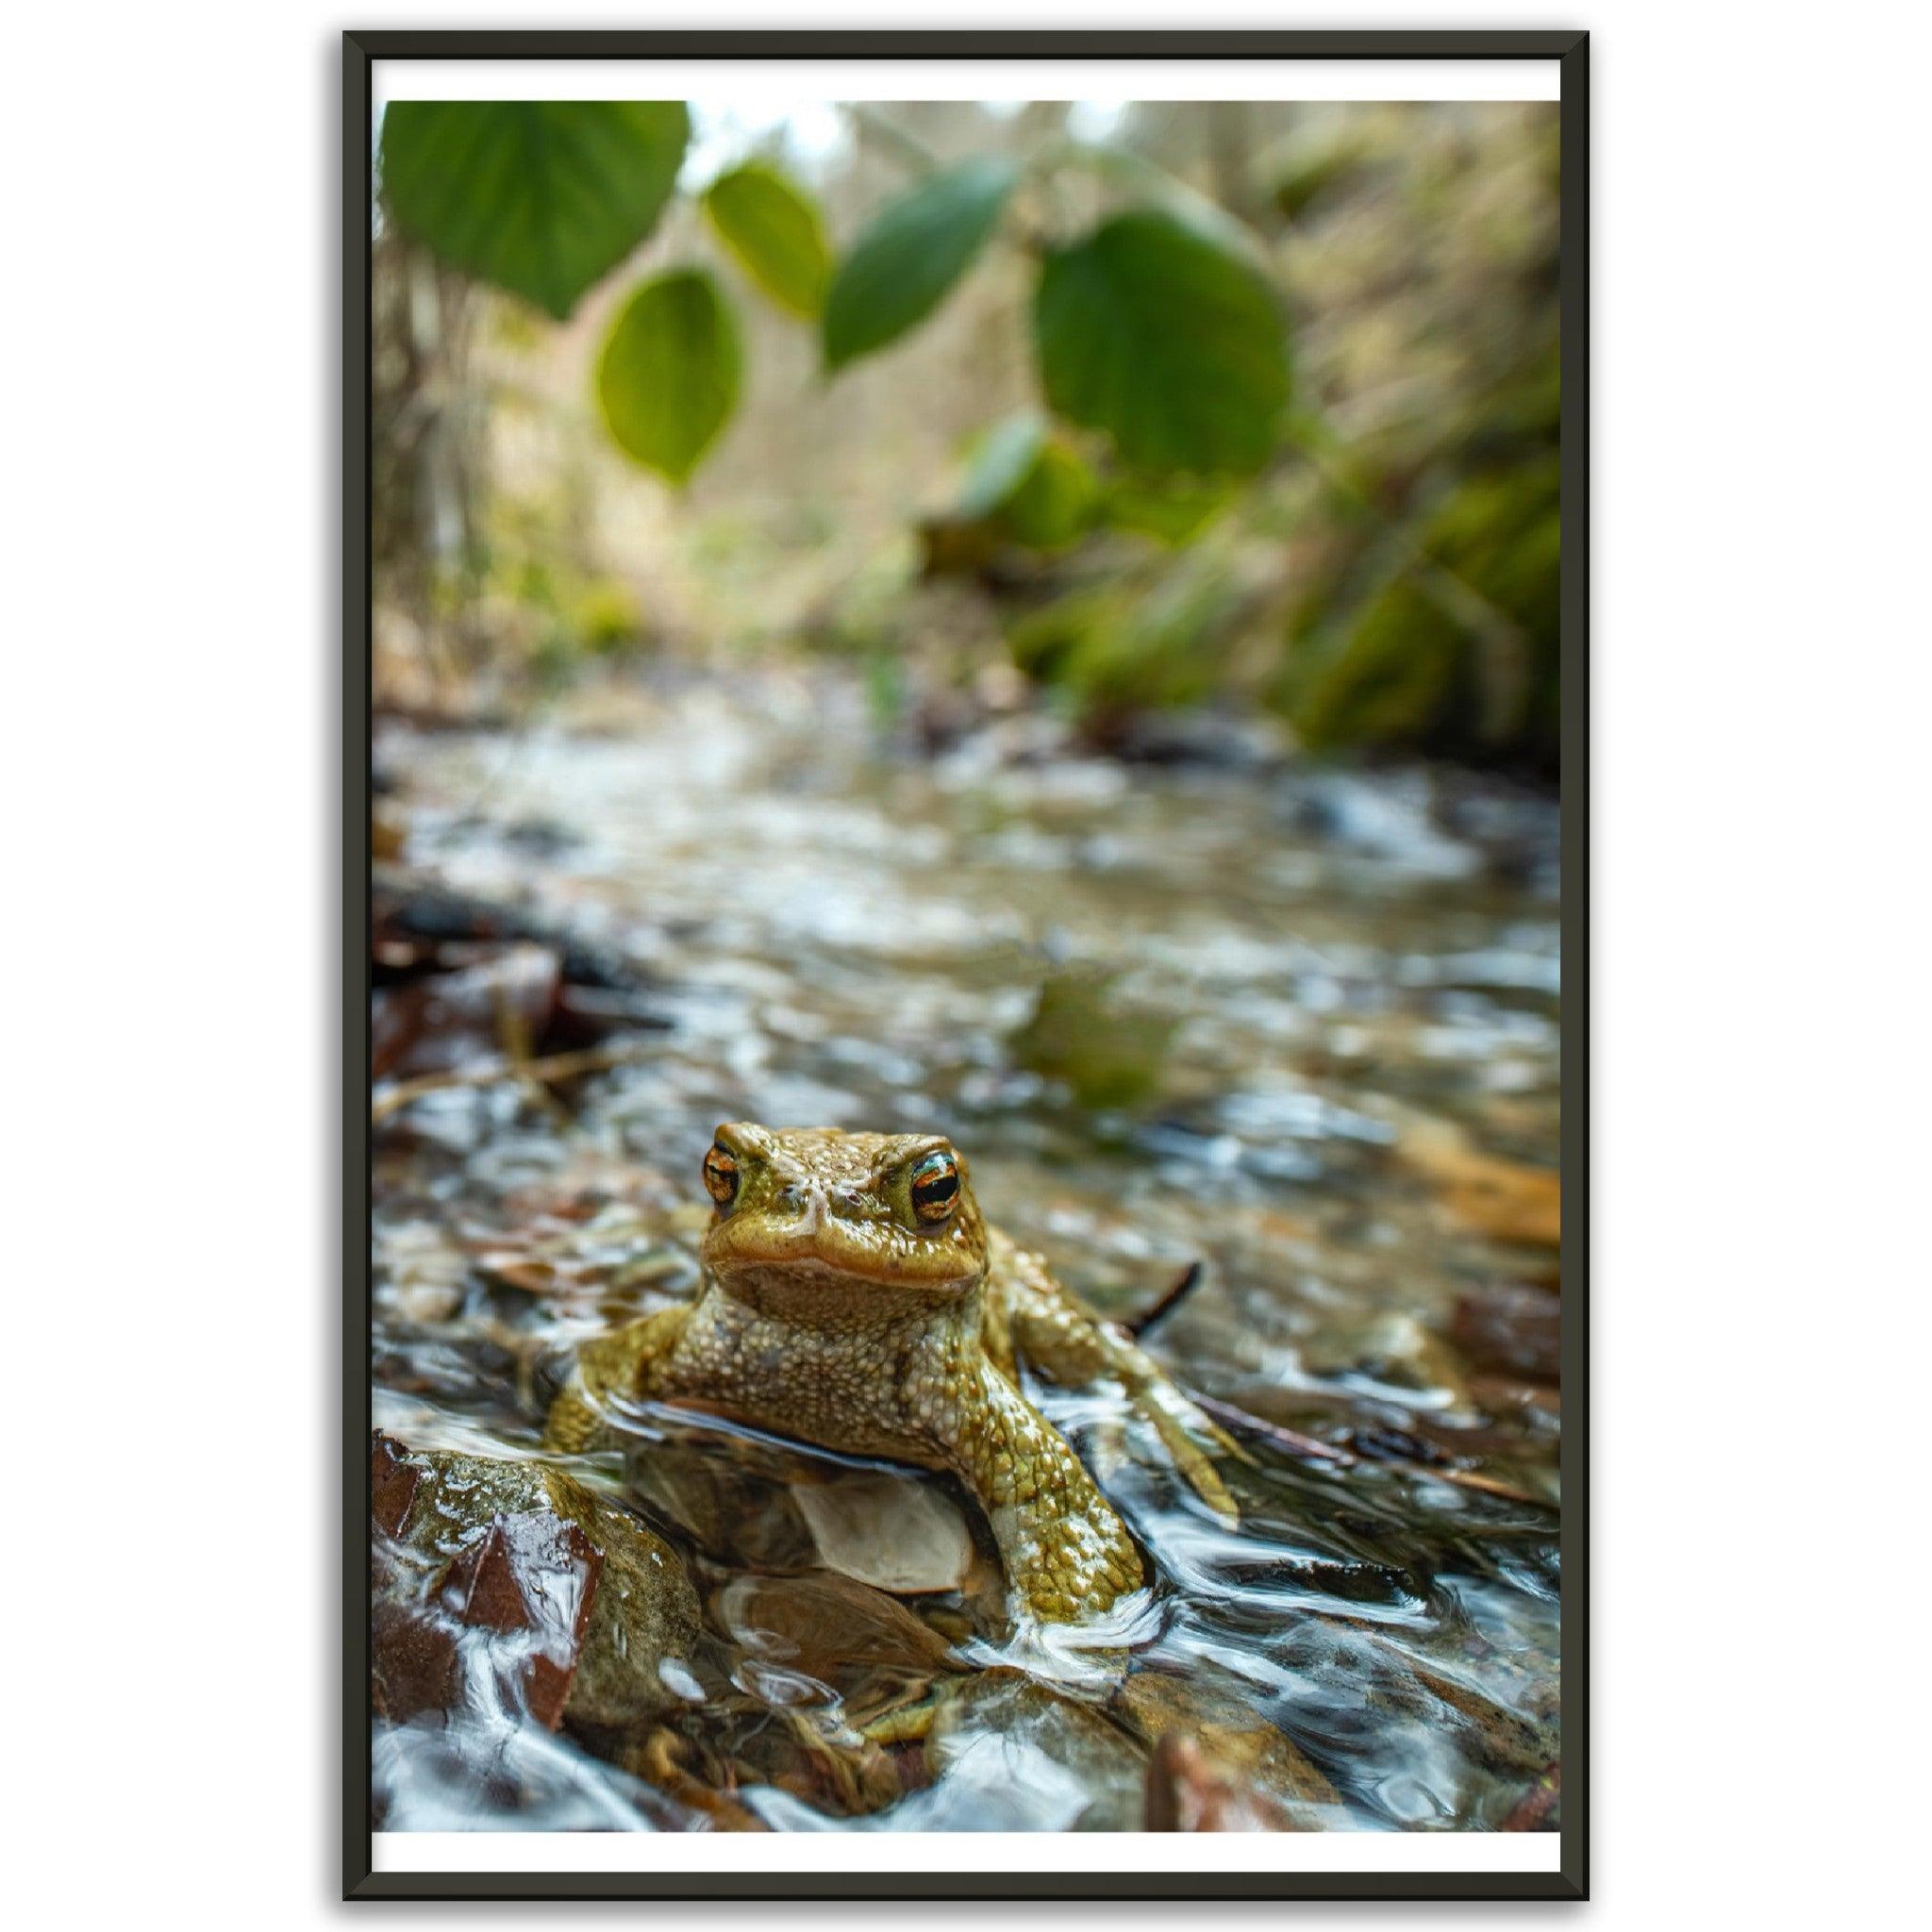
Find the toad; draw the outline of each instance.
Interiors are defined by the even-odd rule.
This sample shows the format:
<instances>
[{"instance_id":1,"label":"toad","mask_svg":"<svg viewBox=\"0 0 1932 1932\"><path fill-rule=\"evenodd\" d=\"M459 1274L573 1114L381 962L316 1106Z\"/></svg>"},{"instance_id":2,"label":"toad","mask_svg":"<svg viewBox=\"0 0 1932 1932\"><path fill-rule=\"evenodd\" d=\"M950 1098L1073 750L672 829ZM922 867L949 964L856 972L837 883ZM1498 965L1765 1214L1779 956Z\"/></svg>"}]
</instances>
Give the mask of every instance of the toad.
<instances>
[{"instance_id":1,"label":"toad","mask_svg":"<svg viewBox=\"0 0 1932 1932\"><path fill-rule=\"evenodd\" d=\"M547 1445L575 1453L606 1439L613 1402L664 1401L695 1407L827 1448L954 1474L986 1511L1017 1612L1039 1623L1071 1623L1102 1611L1143 1584L1141 1557L1125 1528L1069 1444L1021 1392L1021 1365L1063 1387L1112 1380L1157 1432L1177 1469L1216 1513L1231 1522L1235 1508L1211 1458L1234 1446L1125 1333L1090 1311L1034 1257L983 1221L963 1158L941 1137L764 1127L743 1122L721 1126L703 1161L703 1182L715 1209L701 1249L703 1286L697 1298L588 1341L548 1415Z\"/></svg>"}]
</instances>

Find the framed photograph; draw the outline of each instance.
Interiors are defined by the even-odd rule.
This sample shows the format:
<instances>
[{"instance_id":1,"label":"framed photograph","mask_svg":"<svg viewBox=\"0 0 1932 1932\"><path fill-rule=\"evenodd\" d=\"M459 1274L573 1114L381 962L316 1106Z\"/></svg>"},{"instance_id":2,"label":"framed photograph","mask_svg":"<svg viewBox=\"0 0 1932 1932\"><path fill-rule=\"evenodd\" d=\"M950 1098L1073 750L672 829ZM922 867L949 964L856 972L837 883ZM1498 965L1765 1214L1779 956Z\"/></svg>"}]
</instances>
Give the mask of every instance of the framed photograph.
<instances>
[{"instance_id":1,"label":"framed photograph","mask_svg":"<svg viewBox=\"0 0 1932 1932\"><path fill-rule=\"evenodd\" d=\"M1586 1212L1587 39L1581 32L556 33L349 32L343 42L345 912L344 1894L353 1897L1583 1898L1587 1890Z\"/></svg>"}]
</instances>

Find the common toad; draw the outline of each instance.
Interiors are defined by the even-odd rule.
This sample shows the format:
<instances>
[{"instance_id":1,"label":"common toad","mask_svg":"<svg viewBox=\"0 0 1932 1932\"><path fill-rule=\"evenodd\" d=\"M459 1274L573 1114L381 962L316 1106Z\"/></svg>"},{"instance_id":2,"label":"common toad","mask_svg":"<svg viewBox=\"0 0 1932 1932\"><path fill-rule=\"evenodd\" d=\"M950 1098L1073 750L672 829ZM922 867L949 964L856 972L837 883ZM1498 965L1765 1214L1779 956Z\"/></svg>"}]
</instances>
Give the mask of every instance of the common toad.
<instances>
[{"instance_id":1,"label":"common toad","mask_svg":"<svg viewBox=\"0 0 1932 1932\"><path fill-rule=\"evenodd\" d=\"M659 1400L692 1406L839 1451L953 1472L984 1507L1018 1609L1038 1622L1071 1622L1103 1610L1143 1583L1141 1558L1125 1528L1068 1443L1020 1391L1020 1364L1062 1386L1113 1380L1158 1433L1179 1471L1220 1516L1236 1513L1210 1457L1232 1444L1123 1330L1098 1318L1057 1282L1044 1264L983 1221L963 1158L942 1137L763 1127L741 1122L721 1126L702 1171L715 1211L702 1245L703 1289L694 1303L656 1313L581 1346L573 1378L552 1406L545 1439L554 1449L584 1451L605 1438L612 1401Z\"/></svg>"}]
</instances>

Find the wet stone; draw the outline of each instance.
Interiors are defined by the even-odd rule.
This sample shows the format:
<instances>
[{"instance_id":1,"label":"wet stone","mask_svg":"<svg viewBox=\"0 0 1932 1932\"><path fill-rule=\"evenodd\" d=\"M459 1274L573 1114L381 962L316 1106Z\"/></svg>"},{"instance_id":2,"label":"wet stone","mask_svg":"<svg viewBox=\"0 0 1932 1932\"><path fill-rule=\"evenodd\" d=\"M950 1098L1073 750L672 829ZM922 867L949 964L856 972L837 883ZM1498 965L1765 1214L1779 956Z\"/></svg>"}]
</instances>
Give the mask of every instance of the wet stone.
<instances>
[{"instance_id":1,"label":"wet stone","mask_svg":"<svg viewBox=\"0 0 1932 1932\"><path fill-rule=\"evenodd\" d=\"M1560 1306L1557 1297L1540 1289L1500 1284L1463 1294L1457 1301L1451 1324L1451 1339L1473 1364L1481 1369L1500 1370L1518 1374L1534 1383L1554 1384L1560 1379Z\"/></svg>"},{"instance_id":2,"label":"wet stone","mask_svg":"<svg viewBox=\"0 0 1932 1932\"><path fill-rule=\"evenodd\" d=\"M568 1720L607 1726L641 1723L683 1702L693 1681L688 1663L700 1623L695 1594L674 1550L628 1516L553 1468L412 1450L378 1434L372 1451L372 1500L375 1532L374 1692L377 1711L395 1722L500 1699L549 1730Z\"/></svg>"},{"instance_id":3,"label":"wet stone","mask_svg":"<svg viewBox=\"0 0 1932 1932\"><path fill-rule=\"evenodd\" d=\"M686 1534L709 1559L730 1566L747 1565L777 1573L815 1568L820 1559L812 1535L787 1484L736 1466L714 1447L663 1441L637 1451L625 1459L626 1487Z\"/></svg>"},{"instance_id":4,"label":"wet stone","mask_svg":"<svg viewBox=\"0 0 1932 1932\"><path fill-rule=\"evenodd\" d=\"M935 1783L923 1797L921 1829L1135 1830L1141 1821L1144 1758L1140 1748L1095 1707L1072 1699L1015 1672L995 1668L973 1677L948 1681L925 1743L925 1765Z\"/></svg>"},{"instance_id":5,"label":"wet stone","mask_svg":"<svg viewBox=\"0 0 1932 1932\"><path fill-rule=\"evenodd\" d=\"M1174 1815L1172 1824L1148 1824L1149 1829L1309 1829L1336 1822L1340 1800L1330 1783L1280 1729L1226 1689L1202 1679L1186 1680L1164 1673L1140 1672L1129 1677L1115 1694L1113 1709L1129 1729L1157 1752L1148 1788L1150 1807L1163 1792ZM1201 1817L1221 1822L1184 1822L1191 1807Z\"/></svg>"}]
</instances>

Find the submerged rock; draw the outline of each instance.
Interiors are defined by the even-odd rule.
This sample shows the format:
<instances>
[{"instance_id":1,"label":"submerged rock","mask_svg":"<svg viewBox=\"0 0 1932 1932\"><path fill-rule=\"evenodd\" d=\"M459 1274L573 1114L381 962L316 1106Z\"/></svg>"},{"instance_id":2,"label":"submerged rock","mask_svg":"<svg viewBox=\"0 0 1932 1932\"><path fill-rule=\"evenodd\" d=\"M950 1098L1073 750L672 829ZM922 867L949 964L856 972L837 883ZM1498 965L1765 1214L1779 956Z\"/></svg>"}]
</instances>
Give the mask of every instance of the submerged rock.
<instances>
[{"instance_id":1,"label":"submerged rock","mask_svg":"<svg viewBox=\"0 0 1932 1932\"><path fill-rule=\"evenodd\" d=\"M372 1508L375 1526L373 1690L376 1710L395 1722L464 1707L479 1714L524 1712L549 1730L568 1720L606 1727L643 1723L697 1694L690 1661L701 1620L696 1594L675 1550L629 1516L553 1467L408 1449L378 1432L372 1444Z\"/></svg>"},{"instance_id":2,"label":"submerged rock","mask_svg":"<svg viewBox=\"0 0 1932 1932\"><path fill-rule=\"evenodd\" d=\"M1113 1709L1134 1734L1153 1746L1145 1792L1145 1828L1152 1830L1301 1830L1332 1827L1339 1819L1339 1797L1325 1777L1281 1731L1230 1692L1205 1682L1145 1671L1129 1677L1115 1694Z\"/></svg>"},{"instance_id":3,"label":"submerged rock","mask_svg":"<svg viewBox=\"0 0 1932 1932\"><path fill-rule=\"evenodd\" d=\"M1080 1107L1091 1109L1132 1109L1152 1099L1159 1090L1176 1028L1173 1020L1156 1011L1126 1008L1113 992L1114 976L1068 967L1046 977L1039 987L1031 1015L1010 1039L1009 1049L1013 1064L1043 1078L1063 1083Z\"/></svg>"},{"instance_id":4,"label":"submerged rock","mask_svg":"<svg viewBox=\"0 0 1932 1932\"><path fill-rule=\"evenodd\" d=\"M1477 1149L1465 1130L1449 1123L1413 1118L1397 1141L1401 1154L1435 1186L1442 1210L1455 1224L1493 1241L1528 1247L1557 1249L1561 1238L1561 1188L1559 1172L1504 1159Z\"/></svg>"},{"instance_id":5,"label":"submerged rock","mask_svg":"<svg viewBox=\"0 0 1932 1932\"><path fill-rule=\"evenodd\" d=\"M831 1570L875 1589L908 1595L999 1587L998 1570L978 1550L964 1512L942 1486L917 1474L842 1466L803 1446L701 1431L691 1441L667 1435L636 1451L626 1461L626 1481L690 1537L708 1557L731 1568L780 1573Z\"/></svg>"},{"instance_id":6,"label":"submerged rock","mask_svg":"<svg viewBox=\"0 0 1932 1932\"><path fill-rule=\"evenodd\" d=\"M945 1680L925 1738L924 1759L934 1786L907 1802L908 1829L1130 1830L1141 1824L1143 1761L1141 1750L1095 1707L1076 1701L1012 1670L995 1668L969 1677Z\"/></svg>"},{"instance_id":7,"label":"submerged rock","mask_svg":"<svg viewBox=\"0 0 1932 1932\"><path fill-rule=\"evenodd\" d=\"M626 1457L625 1483L691 1540L704 1556L722 1564L782 1573L817 1567L815 1541L786 1483L725 1458L716 1442L695 1444L666 1441L652 1443Z\"/></svg>"},{"instance_id":8,"label":"submerged rock","mask_svg":"<svg viewBox=\"0 0 1932 1932\"><path fill-rule=\"evenodd\" d=\"M1538 1384L1554 1385L1560 1380L1560 1305L1557 1298L1539 1289L1498 1282L1459 1294L1454 1308L1450 1336L1471 1362L1479 1368L1507 1371Z\"/></svg>"}]
</instances>

